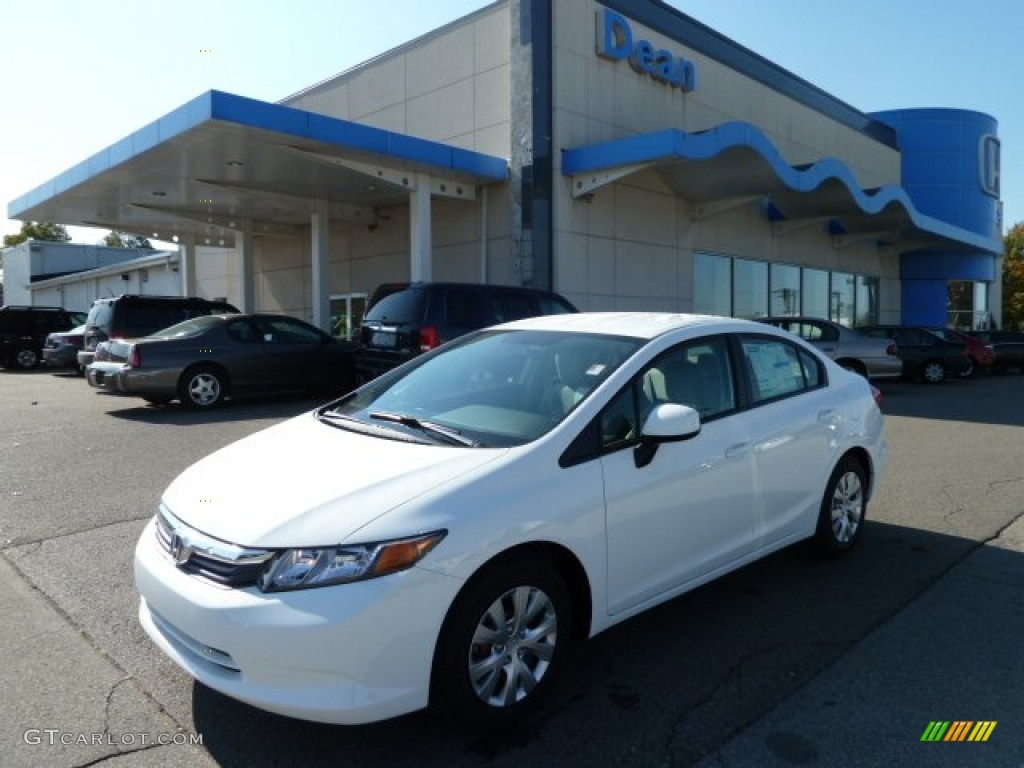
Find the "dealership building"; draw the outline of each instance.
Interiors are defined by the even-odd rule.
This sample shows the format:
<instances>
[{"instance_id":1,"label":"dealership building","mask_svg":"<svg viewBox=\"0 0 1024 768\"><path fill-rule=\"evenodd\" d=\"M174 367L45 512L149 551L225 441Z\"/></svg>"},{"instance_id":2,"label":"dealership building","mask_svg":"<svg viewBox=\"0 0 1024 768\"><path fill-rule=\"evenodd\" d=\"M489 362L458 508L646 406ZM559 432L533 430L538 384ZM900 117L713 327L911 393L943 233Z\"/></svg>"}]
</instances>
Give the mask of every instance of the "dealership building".
<instances>
[{"instance_id":1,"label":"dealership building","mask_svg":"<svg viewBox=\"0 0 1024 768\"><path fill-rule=\"evenodd\" d=\"M994 117L950 106L866 114L658 0L502 0L274 104L216 91L203 94L9 204L9 217L115 229L180 244L179 274L186 294L205 295L197 264L203 247L233 248L237 265L225 298L248 310L288 312L329 329L332 315L358 314L366 295L382 282L412 280L487 282L553 288L585 310L663 310L754 317L777 314L831 317L851 325L886 322L977 327L999 318L1001 258L1000 146Z\"/></svg>"}]
</instances>

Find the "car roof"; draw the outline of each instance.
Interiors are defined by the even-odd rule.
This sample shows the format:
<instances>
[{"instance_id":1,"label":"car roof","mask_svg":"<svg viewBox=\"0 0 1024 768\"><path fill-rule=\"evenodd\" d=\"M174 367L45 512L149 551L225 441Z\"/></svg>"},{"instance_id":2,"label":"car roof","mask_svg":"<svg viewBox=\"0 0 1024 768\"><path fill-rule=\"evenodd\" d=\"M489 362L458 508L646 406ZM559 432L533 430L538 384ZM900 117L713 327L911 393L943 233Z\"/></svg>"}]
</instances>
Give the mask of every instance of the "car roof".
<instances>
[{"instance_id":1,"label":"car roof","mask_svg":"<svg viewBox=\"0 0 1024 768\"><path fill-rule=\"evenodd\" d=\"M750 321L726 317L689 314L642 312L585 312L574 314L564 314L533 317L504 324L500 328L528 330L552 330L583 333L594 333L652 339L672 330L702 327L717 330L743 330L763 332L766 327Z\"/></svg>"}]
</instances>

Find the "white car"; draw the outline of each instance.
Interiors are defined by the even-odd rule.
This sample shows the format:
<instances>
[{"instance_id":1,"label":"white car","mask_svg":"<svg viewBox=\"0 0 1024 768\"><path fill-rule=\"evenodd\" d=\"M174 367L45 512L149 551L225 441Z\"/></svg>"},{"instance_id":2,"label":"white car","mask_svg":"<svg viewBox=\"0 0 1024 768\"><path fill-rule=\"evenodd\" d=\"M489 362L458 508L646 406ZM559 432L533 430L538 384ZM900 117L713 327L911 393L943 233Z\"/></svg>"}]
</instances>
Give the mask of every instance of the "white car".
<instances>
[{"instance_id":1,"label":"white car","mask_svg":"<svg viewBox=\"0 0 1024 768\"><path fill-rule=\"evenodd\" d=\"M808 538L833 555L852 549L862 529L866 507L884 471L888 450L875 389L795 336L765 325L734 319L668 314L610 313L538 317L476 332L406 364L333 403L241 440L191 466L171 484L137 546L135 568L142 626L165 653L207 686L269 711L316 721L352 724L384 719L427 706L471 723L498 724L536 705L573 643L779 549Z\"/></svg>"}]
</instances>

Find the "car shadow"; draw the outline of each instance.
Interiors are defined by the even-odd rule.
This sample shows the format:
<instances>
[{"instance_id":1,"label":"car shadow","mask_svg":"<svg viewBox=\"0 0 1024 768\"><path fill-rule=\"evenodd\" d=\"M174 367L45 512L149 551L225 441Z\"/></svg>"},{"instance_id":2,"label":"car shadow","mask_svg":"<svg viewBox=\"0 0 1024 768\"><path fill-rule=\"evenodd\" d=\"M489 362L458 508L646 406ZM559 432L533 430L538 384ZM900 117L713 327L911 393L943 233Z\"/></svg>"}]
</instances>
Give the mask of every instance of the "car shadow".
<instances>
[{"instance_id":1,"label":"car shadow","mask_svg":"<svg viewBox=\"0 0 1024 768\"><path fill-rule=\"evenodd\" d=\"M872 380L872 382L882 393L881 410L888 416L896 416L1015 426L1024 426L1024 410L1007 405L1017 402L1024 390L1024 378L1014 373L995 375L980 373L968 379L955 378L936 385L905 381Z\"/></svg>"},{"instance_id":2,"label":"car shadow","mask_svg":"<svg viewBox=\"0 0 1024 768\"><path fill-rule=\"evenodd\" d=\"M977 587L963 590L963 601L918 600L969 555L993 574L1017 574L1017 601L1024 589L1018 574L1024 565L1020 553L981 545L969 539L869 521L859 548L847 558L825 560L799 544L620 624L577 648L541 710L520 723L493 733L462 730L423 712L363 727L322 725L268 714L194 683L192 700L194 727L212 757L222 766L284 766L300 754L303 766L355 765L455 768L467 765L693 765L790 698L910 606L926 606L923 621L945 626L942 650L928 651L930 638L909 630L904 658L872 658L866 680L858 680L858 690L885 685L896 667L915 684L938 712L957 708L943 691L982 673L969 662L978 638L998 635L1005 628L1005 597L979 601ZM876 714L882 721L877 731L898 732L912 741L918 738L931 710L900 710L854 696L843 706L863 706L863 713L851 715L835 703L815 707L816 717L836 717L835 733ZM960 617L970 612L970 628ZM382 635L401 628L381 627Z\"/></svg>"},{"instance_id":3,"label":"car shadow","mask_svg":"<svg viewBox=\"0 0 1024 768\"><path fill-rule=\"evenodd\" d=\"M260 419L277 420L299 415L330 401L334 397L327 395L318 396L300 395L231 399L215 407L203 410L193 410L174 402L164 405L148 405L142 399L98 391L96 395L114 398L133 405L108 411L110 417L142 423L183 426L193 424L207 424Z\"/></svg>"}]
</instances>

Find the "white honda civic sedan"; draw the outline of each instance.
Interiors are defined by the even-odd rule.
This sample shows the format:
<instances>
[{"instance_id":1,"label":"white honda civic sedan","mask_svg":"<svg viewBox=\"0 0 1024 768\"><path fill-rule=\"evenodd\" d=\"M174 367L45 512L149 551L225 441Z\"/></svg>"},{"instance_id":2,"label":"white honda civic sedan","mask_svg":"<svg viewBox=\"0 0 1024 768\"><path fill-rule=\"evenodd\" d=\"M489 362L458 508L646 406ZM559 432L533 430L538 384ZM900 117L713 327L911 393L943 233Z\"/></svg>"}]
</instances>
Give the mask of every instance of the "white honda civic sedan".
<instances>
[{"instance_id":1,"label":"white honda civic sedan","mask_svg":"<svg viewBox=\"0 0 1024 768\"><path fill-rule=\"evenodd\" d=\"M468 335L396 369L339 400L239 441L192 465L171 484L137 546L135 567L141 624L161 649L203 684L260 708L303 719L350 724L379 720L426 707L471 723L498 724L538 704L575 642L788 545L808 539L833 556L851 550L862 531L867 505L884 471L888 450L875 389L790 333L737 319L672 314L602 313L530 318Z\"/></svg>"}]
</instances>

